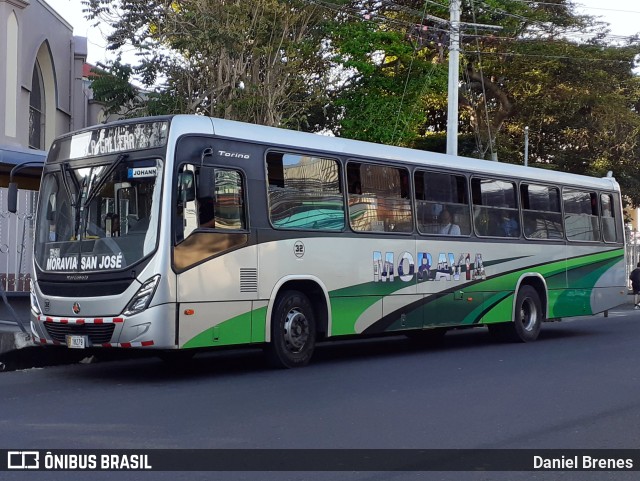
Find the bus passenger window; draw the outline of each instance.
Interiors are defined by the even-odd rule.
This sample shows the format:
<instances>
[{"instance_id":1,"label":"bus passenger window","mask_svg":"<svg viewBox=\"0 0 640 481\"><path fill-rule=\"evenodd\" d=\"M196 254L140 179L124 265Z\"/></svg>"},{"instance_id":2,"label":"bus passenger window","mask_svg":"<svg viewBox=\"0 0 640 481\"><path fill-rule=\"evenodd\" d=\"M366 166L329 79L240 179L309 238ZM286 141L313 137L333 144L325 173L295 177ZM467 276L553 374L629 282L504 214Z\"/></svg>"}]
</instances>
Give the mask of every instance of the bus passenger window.
<instances>
[{"instance_id":1,"label":"bus passenger window","mask_svg":"<svg viewBox=\"0 0 640 481\"><path fill-rule=\"evenodd\" d=\"M564 235L561 210L560 195L560 190L556 187L522 183L520 189L520 194L525 237L531 239L562 239Z\"/></svg>"},{"instance_id":2,"label":"bus passenger window","mask_svg":"<svg viewBox=\"0 0 640 481\"><path fill-rule=\"evenodd\" d=\"M438 172L417 170L414 176L414 186L418 225L418 230L424 234L429 234L455 236L467 236L471 233L468 194L465 176Z\"/></svg>"},{"instance_id":3,"label":"bus passenger window","mask_svg":"<svg viewBox=\"0 0 640 481\"><path fill-rule=\"evenodd\" d=\"M569 240L580 241L600 241L600 233L597 200L597 196L595 192L580 191L569 189L564 189L563 192L564 214L565 212L564 224L567 237ZM594 197L596 202L594 207Z\"/></svg>"},{"instance_id":4,"label":"bus passenger window","mask_svg":"<svg viewBox=\"0 0 640 481\"><path fill-rule=\"evenodd\" d=\"M474 217L474 226L477 234L481 236L519 238L520 234L520 226L516 186L514 182L492 179L473 178L471 182Z\"/></svg>"},{"instance_id":5,"label":"bus passenger window","mask_svg":"<svg viewBox=\"0 0 640 481\"><path fill-rule=\"evenodd\" d=\"M356 162L349 162L347 169L348 177L356 178L355 173L357 173L357 186L350 190L360 187L362 195L350 191L349 198L349 215L351 228L356 231L409 232L413 231L413 223L411 201L409 197L409 172L405 169L382 165Z\"/></svg>"},{"instance_id":6,"label":"bus passenger window","mask_svg":"<svg viewBox=\"0 0 640 481\"><path fill-rule=\"evenodd\" d=\"M336 160L308 155L274 152L269 152L266 159L267 167L269 211L270 220L274 227L286 229L324 230L341 231L345 226L344 201L342 190L340 166Z\"/></svg>"},{"instance_id":7,"label":"bus passenger window","mask_svg":"<svg viewBox=\"0 0 640 481\"><path fill-rule=\"evenodd\" d=\"M619 231L615 216L613 195L609 194L601 194L601 212L603 236L605 242L620 242Z\"/></svg>"}]
</instances>

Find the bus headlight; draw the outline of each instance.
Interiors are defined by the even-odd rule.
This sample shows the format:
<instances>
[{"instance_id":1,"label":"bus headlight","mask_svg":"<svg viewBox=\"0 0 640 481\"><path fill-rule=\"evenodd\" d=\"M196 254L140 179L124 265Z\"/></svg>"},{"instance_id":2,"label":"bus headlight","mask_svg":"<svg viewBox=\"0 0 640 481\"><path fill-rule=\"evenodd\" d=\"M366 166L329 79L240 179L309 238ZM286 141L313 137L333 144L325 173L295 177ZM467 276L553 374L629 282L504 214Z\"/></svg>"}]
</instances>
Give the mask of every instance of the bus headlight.
<instances>
[{"instance_id":1,"label":"bus headlight","mask_svg":"<svg viewBox=\"0 0 640 481\"><path fill-rule=\"evenodd\" d=\"M152 299L161 276L158 274L146 281L132 298L125 309L123 313L124 316L131 316L143 311L147 308Z\"/></svg>"},{"instance_id":2,"label":"bus headlight","mask_svg":"<svg viewBox=\"0 0 640 481\"><path fill-rule=\"evenodd\" d=\"M38 316L42 313L36 294L35 296L33 285L31 285L30 290L30 294L31 308L33 312L36 316Z\"/></svg>"}]
</instances>

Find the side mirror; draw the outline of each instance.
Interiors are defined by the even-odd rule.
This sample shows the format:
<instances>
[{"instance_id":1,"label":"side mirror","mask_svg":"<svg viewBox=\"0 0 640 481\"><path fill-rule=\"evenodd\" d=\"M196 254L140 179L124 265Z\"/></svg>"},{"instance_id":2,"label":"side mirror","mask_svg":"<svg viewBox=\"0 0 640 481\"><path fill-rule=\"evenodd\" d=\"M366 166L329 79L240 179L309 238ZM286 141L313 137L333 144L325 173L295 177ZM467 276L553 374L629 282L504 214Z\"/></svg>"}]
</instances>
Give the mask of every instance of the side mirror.
<instances>
[{"instance_id":1,"label":"side mirror","mask_svg":"<svg viewBox=\"0 0 640 481\"><path fill-rule=\"evenodd\" d=\"M20 164L15 165L11 170L9 175L8 198L8 211L12 213L17 213L17 199L18 187L17 183L14 183L13 180L15 174L26 167L36 165L42 168L44 160L38 161L31 161Z\"/></svg>"},{"instance_id":2,"label":"side mirror","mask_svg":"<svg viewBox=\"0 0 640 481\"><path fill-rule=\"evenodd\" d=\"M197 184L197 194L198 198L210 198L214 196L215 180L215 169L212 167L201 167L199 171L198 179Z\"/></svg>"},{"instance_id":3,"label":"side mirror","mask_svg":"<svg viewBox=\"0 0 640 481\"><path fill-rule=\"evenodd\" d=\"M50 202L48 206L47 204L47 219L49 222L53 222L55 220L56 216L56 211L54 207L53 207Z\"/></svg>"},{"instance_id":4,"label":"side mirror","mask_svg":"<svg viewBox=\"0 0 640 481\"><path fill-rule=\"evenodd\" d=\"M178 197L181 202L190 202L195 200L195 177L193 172L185 170L179 174L179 179L178 190L179 197Z\"/></svg>"},{"instance_id":5,"label":"side mirror","mask_svg":"<svg viewBox=\"0 0 640 481\"><path fill-rule=\"evenodd\" d=\"M10 182L8 188L8 211L11 213L17 213L17 203L18 185L14 182Z\"/></svg>"}]
</instances>

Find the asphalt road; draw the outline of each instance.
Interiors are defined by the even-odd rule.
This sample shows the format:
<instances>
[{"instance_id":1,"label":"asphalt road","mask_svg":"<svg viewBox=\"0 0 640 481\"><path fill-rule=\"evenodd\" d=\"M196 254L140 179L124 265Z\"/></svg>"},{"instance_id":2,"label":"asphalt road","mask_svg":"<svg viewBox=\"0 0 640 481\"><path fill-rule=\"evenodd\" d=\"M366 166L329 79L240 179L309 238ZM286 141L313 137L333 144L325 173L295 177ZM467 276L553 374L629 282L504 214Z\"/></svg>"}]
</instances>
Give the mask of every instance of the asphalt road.
<instances>
[{"instance_id":1,"label":"asphalt road","mask_svg":"<svg viewBox=\"0 0 640 481\"><path fill-rule=\"evenodd\" d=\"M546 449L586 448L630 449L640 447L640 312L625 308L604 316L545 324L537 342L528 344L505 344L494 342L485 330L451 331L438 348L416 348L402 337L325 344L319 347L314 361L307 368L281 371L267 369L260 352L251 350L217 352L197 356L187 369L173 369L157 359L140 359L61 366L0 373L0 449L287 448L451 448L488 449L517 448ZM415 480L519 480L605 480L638 479L638 472L411 472L397 473L353 472L97 473L60 472L0 473L2 479L84 480L103 479L328 480Z\"/></svg>"}]
</instances>

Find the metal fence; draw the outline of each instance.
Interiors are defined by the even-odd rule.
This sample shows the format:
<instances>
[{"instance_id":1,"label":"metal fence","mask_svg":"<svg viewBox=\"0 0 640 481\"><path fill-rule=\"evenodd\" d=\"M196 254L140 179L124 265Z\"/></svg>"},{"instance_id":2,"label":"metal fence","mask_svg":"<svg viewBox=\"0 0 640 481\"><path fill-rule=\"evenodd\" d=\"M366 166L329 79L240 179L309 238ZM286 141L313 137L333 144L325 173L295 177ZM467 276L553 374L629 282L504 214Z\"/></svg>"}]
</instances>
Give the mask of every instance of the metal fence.
<instances>
[{"instance_id":1,"label":"metal fence","mask_svg":"<svg viewBox=\"0 0 640 481\"><path fill-rule=\"evenodd\" d=\"M38 192L29 190L18 190L17 214L9 213L7 209L7 188L0 188L0 284L6 292L29 292L30 288L35 220L35 211L37 203Z\"/></svg>"}]
</instances>

